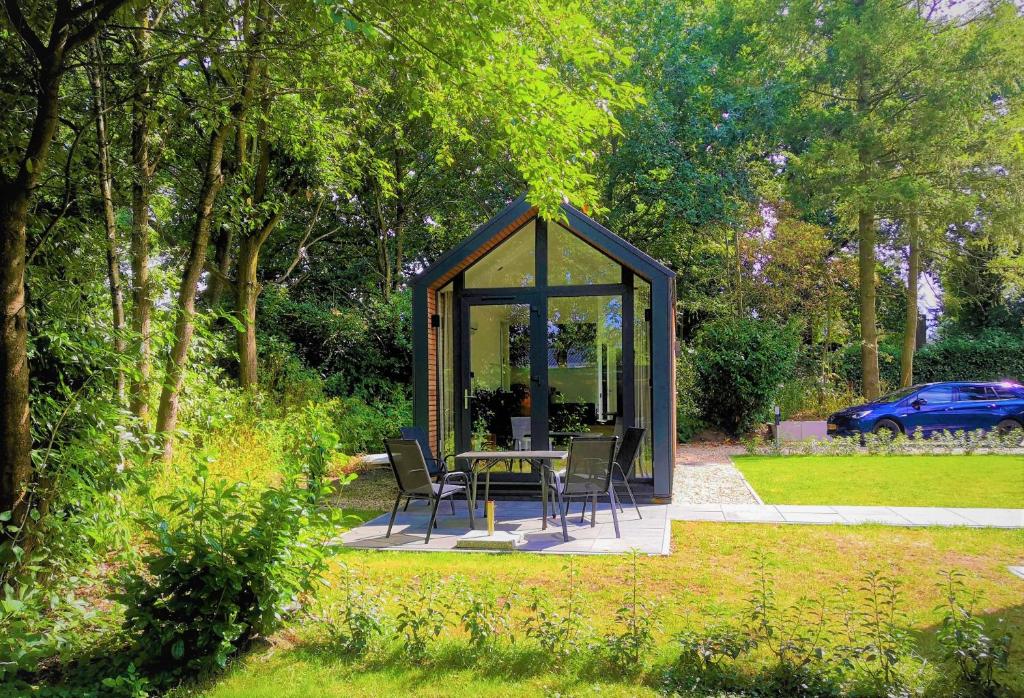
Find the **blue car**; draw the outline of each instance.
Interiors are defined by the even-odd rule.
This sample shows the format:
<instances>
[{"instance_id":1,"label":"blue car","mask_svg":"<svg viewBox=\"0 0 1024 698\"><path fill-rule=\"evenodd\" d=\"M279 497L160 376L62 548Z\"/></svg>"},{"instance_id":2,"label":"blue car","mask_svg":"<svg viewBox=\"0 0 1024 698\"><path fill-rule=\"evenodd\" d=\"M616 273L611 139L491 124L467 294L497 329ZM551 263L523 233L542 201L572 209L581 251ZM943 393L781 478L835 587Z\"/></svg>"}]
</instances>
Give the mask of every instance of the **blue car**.
<instances>
[{"instance_id":1,"label":"blue car","mask_svg":"<svg viewBox=\"0 0 1024 698\"><path fill-rule=\"evenodd\" d=\"M884 431L912 435L919 427L925 435L944 430L951 431L997 430L1004 432L1024 427L1024 387L1017 383L943 382L911 386L885 395L872 402L848 408L830 415L827 424L828 434L836 436L846 436Z\"/></svg>"}]
</instances>

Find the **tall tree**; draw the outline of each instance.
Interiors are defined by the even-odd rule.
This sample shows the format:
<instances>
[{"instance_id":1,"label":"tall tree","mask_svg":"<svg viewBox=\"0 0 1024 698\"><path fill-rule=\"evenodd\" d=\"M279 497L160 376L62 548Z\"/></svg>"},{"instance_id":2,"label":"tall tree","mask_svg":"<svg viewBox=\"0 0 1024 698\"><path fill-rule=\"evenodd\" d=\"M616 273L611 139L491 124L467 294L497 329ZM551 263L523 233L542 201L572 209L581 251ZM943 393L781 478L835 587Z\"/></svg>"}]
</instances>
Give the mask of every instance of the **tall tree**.
<instances>
[{"instance_id":1,"label":"tall tree","mask_svg":"<svg viewBox=\"0 0 1024 698\"><path fill-rule=\"evenodd\" d=\"M46 164L60 115L60 89L70 58L95 37L103 25L126 0L88 0L76 5L66 0L54 4L40 3L27 13L20 0L4 0L4 20L9 30L20 39L26 68L30 72L24 84L34 86L34 95L28 99L28 120L12 143L0 169L0 394L3 398L0 402L0 512L15 510L14 519L20 521L27 510L26 493L31 475L31 446L25 274L26 256L26 233L30 205ZM7 162L15 163L9 170Z\"/></svg>"},{"instance_id":2,"label":"tall tree","mask_svg":"<svg viewBox=\"0 0 1024 698\"><path fill-rule=\"evenodd\" d=\"M107 274L111 300L113 334L115 351L122 356L125 351L125 316L120 268L120 258L113 195L113 176L111 171L110 138L107 123L107 109L105 69L101 43L98 38L93 43L91 54L93 64L88 68L90 85L92 90L97 150L97 172L106 241L106 254ZM125 375L123 369L117 368L115 390L119 404L125 400Z\"/></svg>"}]
</instances>

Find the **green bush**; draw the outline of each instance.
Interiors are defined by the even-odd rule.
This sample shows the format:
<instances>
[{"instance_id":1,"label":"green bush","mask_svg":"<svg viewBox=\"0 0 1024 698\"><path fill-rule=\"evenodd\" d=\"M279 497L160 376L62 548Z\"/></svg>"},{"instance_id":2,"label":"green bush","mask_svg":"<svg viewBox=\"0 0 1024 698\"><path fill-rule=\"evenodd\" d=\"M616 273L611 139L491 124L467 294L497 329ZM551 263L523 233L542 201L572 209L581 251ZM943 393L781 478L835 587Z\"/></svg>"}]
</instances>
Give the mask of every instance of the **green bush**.
<instances>
[{"instance_id":1,"label":"green bush","mask_svg":"<svg viewBox=\"0 0 1024 698\"><path fill-rule=\"evenodd\" d=\"M759 422L767 420L780 387L793 374L798 339L795 332L770 321L749 319L722 319L704 325L695 339L695 363L700 389L697 393L698 402L707 421L731 434L745 433Z\"/></svg>"},{"instance_id":2,"label":"green bush","mask_svg":"<svg viewBox=\"0 0 1024 698\"><path fill-rule=\"evenodd\" d=\"M241 483L209 482L204 458L199 456L192 487L182 487L158 500L167 512L152 511L144 521L153 539L153 550L143 560L143 569L129 574L120 600L126 605L125 628L134 637L145 667L166 676L224 666L229 656L259 635L264 635L278 628L288 610L317 585L326 569L326 549L323 544L337 519L310 500L307 492L290 479L280 488L265 488L259 495Z\"/></svg>"},{"instance_id":3,"label":"green bush","mask_svg":"<svg viewBox=\"0 0 1024 698\"><path fill-rule=\"evenodd\" d=\"M914 354L914 383L964 380L1024 380L1024 336L991 329L975 337L965 336L951 336L923 346ZM879 369L883 385L891 390L898 386L900 377L900 345L884 342L879 347ZM861 385L861 361L859 345L853 344L842 349L839 371L842 378L859 390Z\"/></svg>"},{"instance_id":4,"label":"green bush","mask_svg":"<svg viewBox=\"0 0 1024 698\"><path fill-rule=\"evenodd\" d=\"M684 346L676 361L676 426L677 436L680 441L688 441L703 425L700 407L698 403L698 379L694 359L694 349Z\"/></svg>"}]
</instances>

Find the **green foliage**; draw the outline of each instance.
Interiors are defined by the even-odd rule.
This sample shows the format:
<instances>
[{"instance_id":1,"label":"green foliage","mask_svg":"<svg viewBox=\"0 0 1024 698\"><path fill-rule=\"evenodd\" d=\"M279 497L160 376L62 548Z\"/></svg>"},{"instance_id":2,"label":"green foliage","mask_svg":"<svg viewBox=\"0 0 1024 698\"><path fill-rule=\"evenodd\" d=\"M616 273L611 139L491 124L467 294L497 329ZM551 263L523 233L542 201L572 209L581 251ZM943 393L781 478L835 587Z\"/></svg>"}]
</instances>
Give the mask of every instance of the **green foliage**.
<instances>
[{"instance_id":1,"label":"green foliage","mask_svg":"<svg viewBox=\"0 0 1024 698\"><path fill-rule=\"evenodd\" d=\"M695 351L690 347L684 345L676 358L676 421L677 437L682 441L686 441L690 438L701 428L702 424L699 397L700 388L694 358Z\"/></svg>"},{"instance_id":2,"label":"green foliage","mask_svg":"<svg viewBox=\"0 0 1024 698\"><path fill-rule=\"evenodd\" d=\"M383 607L382 599L377 591L369 585L348 565L342 563L340 581L342 596L339 604L328 609L326 621L333 640L346 653L357 655L366 653L377 639L381 638L388 629L388 618Z\"/></svg>"},{"instance_id":3,"label":"green foliage","mask_svg":"<svg viewBox=\"0 0 1024 698\"><path fill-rule=\"evenodd\" d=\"M493 585L479 586L475 588L467 585L463 587L463 596L464 610L461 616L461 623L468 636L470 646L474 652L481 653L491 646L500 637L508 635L514 640L514 636L509 635L512 628L511 612L516 599L515 584L512 584L507 592L501 597Z\"/></svg>"},{"instance_id":4,"label":"green foliage","mask_svg":"<svg viewBox=\"0 0 1024 698\"><path fill-rule=\"evenodd\" d=\"M794 366L797 339L792 331L771 322L748 319L723 319L704 324L695 341L695 363L700 386L698 400L706 420L732 434L740 434L749 430L759 422L767 421L780 387L791 375Z\"/></svg>"},{"instance_id":5,"label":"green foliage","mask_svg":"<svg viewBox=\"0 0 1024 698\"><path fill-rule=\"evenodd\" d=\"M444 596L444 587L435 576L423 576L418 578L415 586L409 595L404 595L398 599L399 610L396 617L398 631L404 634L404 651L410 658L420 660L426 658L431 640L436 639L447 626L449 605Z\"/></svg>"},{"instance_id":6,"label":"green foliage","mask_svg":"<svg viewBox=\"0 0 1024 698\"><path fill-rule=\"evenodd\" d=\"M973 607L977 600L977 594L971 592L966 586L964 573L956 570L944 572L940 587L946 604L937 609L943 611L942 623L938 633L938 641L943 651L944 659L956 667L958 681L974 695L997 695L1001 685L996 672L1006 670L1009 664L1012 635L1004 629L997 627L994 632L987 627L984 621L975 614Z\"/></svg>"},{"instance_id":7,"label":"green foliage","mask_svg":"<svg viewBox=\"0 0 1024 698\"><path fill-rule=\"evenodd\" d=\"M270 633L281 625L286 613L317 587L326 568L326 542L337 519L329 510L321 510L293 480L255 494L243 483L211 482L207 476L206 455L199 454L191 487L180 488L156 501L157 508L145 515L144 523L153 540L153 551L144 557L144 570L127 574L121 599L127 608L125 624L147 666L158 667L169 675L224 666L231 655L258 635Z\"/></svg>"},{"instance_id":8,"label":"green foliage","mask_svg":"<svg viewBox=\"0 0 1024 698\"><path fill-rule=\"evenodd\" d=\"M538 590L534 589L529 608L529 614L525 621L526 635L535 640L546 654L557 662L562 662L578 649L583 640L584 618L584 597L581 590L576 561L571 557L563 566L565 585L565 592L560 599L552 600Z\"/></svg>"},{"instance_id":9,"label":"green foliage","mask_svg":"<svg viewBox=\"0 0 1024 698\"><path fill-rule=\"evenodd\" d=\"M649 653L655 645L655 634L659 626L659 609L653 601L645 597L645 580L641 575L639 553L635 550L630 553L629 564L629 573L626 582L629 588L615 614L616 630L603 638L603 648L609 662L617 671L627 674L642 673Z\"/></svg>"},{"instance_id":10,"label":"green foliage","mask_svg":"<svg viewBox=\"0 0 1024 698\"><path fill-rule=\"evenodd\" d=\"M916 351L914 357L914 383L922 383L963 380L974 381L1024 380L1024 335L996 330L988 330L976 336L954 335L926 344ZM879 363L883 384L894 390L899 384L900 346L885 343L880 345ZM852 345L843 349L840 370L842 377L851 384L860 387L860 348Z\"/></svg>"}]
</instances>

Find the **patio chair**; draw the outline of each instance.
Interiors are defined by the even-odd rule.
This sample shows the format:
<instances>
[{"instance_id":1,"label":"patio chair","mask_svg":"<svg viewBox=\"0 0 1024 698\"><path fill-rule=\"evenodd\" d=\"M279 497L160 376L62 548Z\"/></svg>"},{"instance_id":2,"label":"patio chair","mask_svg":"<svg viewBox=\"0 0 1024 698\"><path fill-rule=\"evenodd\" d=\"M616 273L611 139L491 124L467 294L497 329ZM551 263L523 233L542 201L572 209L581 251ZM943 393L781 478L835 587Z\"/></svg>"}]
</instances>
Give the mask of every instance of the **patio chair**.
<instances>
[{"instance_id":1,"label":"patio chair","mask_svg":"<svg viewBox=\"0 0 1024 698\"><path fill-rule=\"evenodd\" d=\"M454 465L454 455L444 456L437 458L433 455L428 436L422 428L414 426L400 428L401 438L414 440L418 443L427 465L427 470L432 480L439 483L448 471L447 462L450 458ZM407 499L403 511L408 511L409 501ZM454 515L454 505L452 501L452 512Z\"/></svg>"},{"instance_id":2,"label":"patio chair","mask_svg":"<svg viewBox=\"0 0 1024 698\"><path fill-rule=\"evenodd\" d=\"M513 450L529 450L531 447L531 417L511 417L511 425L513 440Z\"/></svg>"},{"instance_id":3,"label":"patio chair","mask_svg":"<svg viewBox=\"0 0 1024 698\"><path fill-rule=\"evenodd\" d=\"M437 507L442 499L448 499L452 504L452 509L454 514L454 495L467 493L469 483L467 474L459 471L445 473L437 483L432 480L429 473L426 459L418 442L414 439L387 439L384 443L398 486L399 492L392 510L386 536L390 537L394 521L402 498L407 498L406 504L413 499L427 500L432 503L431 512L425 543L429 543L432 531L436 526ZM467 495L467 503L471 530L475 525L473 507ZM464 484L451 484L449 480L462 480Z\"/></svg>"},{"instance_id":4,"label":"patio chair","mask_svg":"<svg viewBox=\"0 0 1024 698\"><path fill-rule=\"evenodd\" d=\"M610 503L616 537L621 538L618 520L617 501L615 490L612 484L613 458L617 441L616 437L588 437L571 439L567 464L564 473L550 472L552 496L557 498L556 510L560 513L564 539L568 540L566 518L571 501L575 499L591 500L592 506L591 528L596 526L597 497L607 495Z\"/></svg>"},{"instance_id":5,"label":"patio chair","mask_svg":"<svg viewBox=\"0 0 1024 698\"><path fill-rule=\"evenodd\" d=\"M620 484L624 485L631 501L637 512L638 517L642 519L642 515L632 492L629 481L633 476L637 459L639 454L645 429L637 427L628 427L625 431L618 445L618 449L614 459L612 477L612 486L615 487ZM619 499L619 510L624 511L621 501ZM584 501L583 514L586 509L586 501Z\"/></svg>"}]
</instances>

